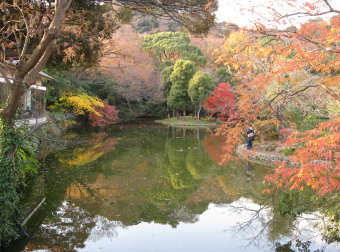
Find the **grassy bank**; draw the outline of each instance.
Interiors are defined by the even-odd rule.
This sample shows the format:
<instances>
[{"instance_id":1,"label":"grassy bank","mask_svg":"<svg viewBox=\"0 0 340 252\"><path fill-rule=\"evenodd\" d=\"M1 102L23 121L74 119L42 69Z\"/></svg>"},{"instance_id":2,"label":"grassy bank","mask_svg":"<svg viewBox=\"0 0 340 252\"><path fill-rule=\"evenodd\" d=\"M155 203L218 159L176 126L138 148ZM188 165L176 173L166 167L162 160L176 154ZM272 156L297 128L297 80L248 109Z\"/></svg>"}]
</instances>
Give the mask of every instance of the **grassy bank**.
<instances>
[{"instance_id":1,"label":"grassy bank","mask_svg":"<svg viewBox=\"0 0 340 252\"><path fill-rule=\"evenodd\" d=\"M177 126L187 126L194 127L192 126L199 127L211 127L215 126L220 123L221 123L219 120L202 118L199 122L196 117L188 116L187 117L171 118L164 119L160 120L156 120L155 122L164 124L168 125Z\"/></svg>"}]
</instances>

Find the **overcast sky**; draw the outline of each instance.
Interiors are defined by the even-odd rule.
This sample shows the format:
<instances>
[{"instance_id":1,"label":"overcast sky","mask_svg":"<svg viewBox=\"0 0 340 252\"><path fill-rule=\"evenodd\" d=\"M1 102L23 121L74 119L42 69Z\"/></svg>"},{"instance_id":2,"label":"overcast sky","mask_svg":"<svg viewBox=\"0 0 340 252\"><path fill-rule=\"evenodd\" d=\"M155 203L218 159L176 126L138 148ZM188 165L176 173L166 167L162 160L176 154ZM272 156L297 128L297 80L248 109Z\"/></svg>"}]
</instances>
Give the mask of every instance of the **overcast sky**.
<instances>
[{"instance_id":1,"label":"overcast sky","mask_svg":"<svg viewBox=\"0 0 340 252\"><path fill-rule=\"evenodd\" d=\"M219 0L219 8L217 12L217 20L220 22L224 21L228 22L235 23L240 26L252 26L253 22L259 21L264 24L268 26L274 26L278 24L274 22L269 23L265 21L265 17L269 18L269 10L264 6L268 5L278 10L283 14L291 13L292 9L286 4L284 4L288 1L276 1L273 6L273 1L267 0ZM307 18L303 18L286 20L286 24L279 25L280 28L294 24L296 27L300 23L302 23L313 17L309 17ZM340 10L340 0L328 0L334 8ZM259 15L255 15L249 11L241 11L242 8L248 8L257 5L254 9ZM329 15L327 16L320 16L325 19L330 17ZM311 3L317 0L311 0L310 3ZM301 2L306 2L306 0L301 0Z\"/></svg>"}]
</instances>

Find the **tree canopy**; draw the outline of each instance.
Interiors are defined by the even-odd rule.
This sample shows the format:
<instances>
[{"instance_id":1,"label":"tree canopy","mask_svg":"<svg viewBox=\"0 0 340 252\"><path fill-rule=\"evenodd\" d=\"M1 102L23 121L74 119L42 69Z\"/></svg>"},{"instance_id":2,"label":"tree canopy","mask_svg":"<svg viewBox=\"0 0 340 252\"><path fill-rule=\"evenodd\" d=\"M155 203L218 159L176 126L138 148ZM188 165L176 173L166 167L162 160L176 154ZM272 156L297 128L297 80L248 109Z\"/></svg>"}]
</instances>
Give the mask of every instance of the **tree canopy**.
<instances>
[{"instance_id":1,"label":"tree canopy","mask_svg":"<svg viewBox=\"0 0 340 252\"><path fill-rule=\"evenodd\" d=\"M166 97L169 95L172 85L170 78L171 75L174 70L174 66L167 66L169 67L165 67L161 70L162 88L164 93Z\"/></svg>"},{"instance_id":2,"label":"tree canopy","mask_svg":"<svg viewBox=\"0 0 340 252\"><path fill-rule=\"evenodd\" d=\"M181 110L187 110L191 108L192 104L190 98L188 94L188 87L190 79L193 77L196 71L195 65L190 61L182 60L178 60L174 66L174 70L170 76L170 81L172 82L172 86L168 98L168 104L172 109Z\"/></svg>"},{"instance_id":3,"label":"tree canopy","mask_svg":"<svg viewBox=\"0 0 340 252\"><path fill-rule=\"evenodd\" d=\"M217 114L218 114L219 118L224 120L231 115L235 114L237 101L234 94L233 93L230 84L222 82L218 84L210 97L208 97L203 105L205 109L209 112L210 115Z\"/></svg>"},{"instance_id":4,"label":"tree canopy","mask_svg":"<svg viewBox=\"0 0 340 252\"><path fill-rule=\"evenodd\" d=\"M210 75L206 73L198 71L195 74L189 82L188 93L191 100L196 107L197 109L197 115L198 121L200 118L200 113L202 106L202 105L205 101L211 94L215 87L215 85Z\"/></svg>"},{"instance_id":5,"label":"tree canopy","mask_svg":"<svg viewBox=\"0 0 340 252\"><path fill-rule=\"evenodd\" d=\"M155 16L161 16L166 17L182 24L192 33L207 33L210 27L214 26L215 20L215 16L214 12L216 11L218 2L217 0L195 0L191 1L181 0L177 1L161 0L148 0L144 1L128 0L110 0L102 2L110 2L116 6L121 6L135 10L145 13L151 14Z\"/></svg>"},{"instance_id":6,"label":"tree canopy","mask_svg":"<svg viewBox=\"0 0 340 252\"><path fill-rule=\"evenodd\" d=\"M147 51L150 51L155 58L161 63L168 60L175 62L179 59L190 60L198 65L205 65L207 61L203 54L201 50L195 46L190 45L190 38L187 34L180 32L161 32L156 34L145 36L143 39L143 43L142 48Z\"/></svg>"}]
</instances>

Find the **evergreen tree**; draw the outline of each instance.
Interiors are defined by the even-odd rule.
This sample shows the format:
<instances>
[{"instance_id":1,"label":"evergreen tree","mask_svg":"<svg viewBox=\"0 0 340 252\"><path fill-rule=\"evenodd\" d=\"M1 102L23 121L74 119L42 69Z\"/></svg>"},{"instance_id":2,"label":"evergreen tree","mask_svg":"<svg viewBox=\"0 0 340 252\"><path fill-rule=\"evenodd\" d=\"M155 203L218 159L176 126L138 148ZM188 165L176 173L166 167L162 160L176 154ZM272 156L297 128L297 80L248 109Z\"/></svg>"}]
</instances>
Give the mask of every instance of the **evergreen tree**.
<instances>
[{"instance_id":1,"label":"evergreen tree","mask_svg":"<svg viewBox=\"0 0 340 252\"><path fill-rule=\"evenodd\" d=\"M174 70L174 66L170 66L162 69L161 73L162 85L162 89L164 93L164 94L167 98L169 94L172 86L172 81L171 83L170 77Z\"/></svg>"},{"instance_id":2,"label":"evergreen tree","mask_svg":"<svg viewBox=\"0 0 340 252\"><path fill-rule=\"evenodd\" d=\"M174 70L170 76L170 81L172 82L172 86L168 98L168 104L170 108L177 110L182 110L184 111L192 109L192 103L187 91L190 79L192 78L196 71L195 66L191 61L183 60L179 60L175 63Z\"/></svg>"},{"instance_id":3,"label":"evergreen tree","mask_svg":"<svg viewBox=\"0 0 340 252\"><path fill-rule=\"evenodd\" d=\"M196 72L192 79L190 80L188 90L188 94L196 108L197 114L197 119L200 120L200 113L202 106L202 105L206 99L210 96L213 91L215 87L214 83L210 75L206 73L202 72Z\"/></svg>"},{"instance_id":4,"label":"evergreen tree","mask_svg":"<svg viewBox=\"0 0 340 252\"><path fill-rule=\"evenodd\" d=\"M207 59L203 55L202 51L198 48L196 46L190 45L191 39L187 34L180 32L162 32L155 34L144 37L142 46L144 50L152 52L152 55L157 59L160 64L166 61L170 61L174 62L179 59L190 60L196 64L203 66L207 63Z\"/></svg>"}]
</instances>

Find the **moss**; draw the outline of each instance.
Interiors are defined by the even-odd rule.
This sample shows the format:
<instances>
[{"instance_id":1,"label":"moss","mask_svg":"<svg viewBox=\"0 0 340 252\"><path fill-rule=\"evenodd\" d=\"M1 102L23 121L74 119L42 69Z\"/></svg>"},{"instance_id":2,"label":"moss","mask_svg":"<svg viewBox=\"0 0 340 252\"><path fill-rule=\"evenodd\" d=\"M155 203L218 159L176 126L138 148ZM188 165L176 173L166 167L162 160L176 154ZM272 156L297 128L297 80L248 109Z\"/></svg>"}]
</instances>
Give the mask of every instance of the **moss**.
<instances>
[{"instance_id":1,"label":"moss","mask_svg":"<svg viewBox=\"0 0 340 252\"><path fill-rule=\"evenodd\" d=\"M294 148L286 148L283 150L283 154L286 156L290 156L294 154L295 154L296 149Z\"/></svg>"}]
</instances>

